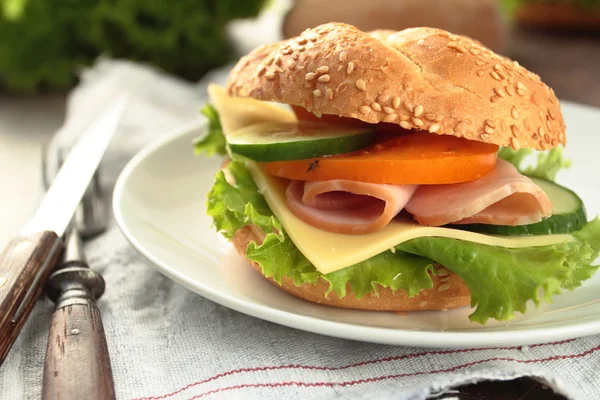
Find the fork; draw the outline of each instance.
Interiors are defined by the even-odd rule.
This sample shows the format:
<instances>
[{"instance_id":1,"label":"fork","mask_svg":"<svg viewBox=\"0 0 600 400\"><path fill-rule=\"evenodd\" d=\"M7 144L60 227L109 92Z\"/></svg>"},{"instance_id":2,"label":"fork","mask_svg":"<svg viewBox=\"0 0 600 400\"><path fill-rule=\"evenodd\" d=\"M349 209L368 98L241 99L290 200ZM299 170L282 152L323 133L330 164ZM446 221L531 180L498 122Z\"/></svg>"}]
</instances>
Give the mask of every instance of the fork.
<instances>
[{"instance_id":1,"label":"fork","mask_svg":"<svg viewBox=\"0 0 600 400\"><path fill-rule=\"evenodd\" d=\"M106 208L101 190L98 170L84 196L65 239L65 250L62 262L49 278L45 287L45 294L56 303L49 334L44 366L43 399L115 399L115 394L109 355L101 315L96 302L104 293L105 283L101 275L88 267L83 251L81 238L90 239L105 231L106 225ZM62 153L57 153L57 161L51 167L45 150L42 157L43 181L47 189L62 161Z\"/></svg>"}]
</instances>

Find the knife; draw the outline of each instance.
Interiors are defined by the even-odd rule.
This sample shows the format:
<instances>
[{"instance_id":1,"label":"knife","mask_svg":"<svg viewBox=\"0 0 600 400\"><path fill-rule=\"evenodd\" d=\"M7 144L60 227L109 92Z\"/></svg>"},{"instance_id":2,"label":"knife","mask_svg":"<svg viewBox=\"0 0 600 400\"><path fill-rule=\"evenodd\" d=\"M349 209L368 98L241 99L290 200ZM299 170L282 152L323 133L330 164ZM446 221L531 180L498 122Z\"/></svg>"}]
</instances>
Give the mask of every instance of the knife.
<instances>
[{"instance_id":1,"label":"knife","mask_svg":"<svg viewBox=\"0 0 600 400\"><path fill-rule=\"evenodd\" d=\"M73 147L40 204L39 208L26 225L20 236L10 241L0 256L0 366L1 366L40 294L48 277L58 262L64 247L62 238L108 146L118 127L121 118L128 102L126 98L121 98L96 120L88 128Z\"/></svg>"}]
</instances>

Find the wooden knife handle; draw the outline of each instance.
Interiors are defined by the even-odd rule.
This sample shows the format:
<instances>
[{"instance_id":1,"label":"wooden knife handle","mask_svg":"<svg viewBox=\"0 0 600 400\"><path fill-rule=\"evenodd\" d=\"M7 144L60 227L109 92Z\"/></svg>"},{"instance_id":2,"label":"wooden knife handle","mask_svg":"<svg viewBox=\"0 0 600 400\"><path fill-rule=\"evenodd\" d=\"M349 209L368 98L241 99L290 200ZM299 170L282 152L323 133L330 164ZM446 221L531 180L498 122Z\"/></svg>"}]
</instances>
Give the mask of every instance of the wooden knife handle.
<instances>
[{"instance_id":1,"label":"wooden knife handle","mask_svg":"<svg viewBox=\"0 0 600 400\"><path fill-rule=\"evenodd\" d=\"M9 243L0 256L0 364L1 366L31 311L44 286L46 280L58 262L64 246L61 238L51 231L46 231L25 237L15 238Z\"/></svg>"},{"instance_id":2,"label":"wooden knife handle","mask_svg":"<svg viewBox=\"0 0 600 400\"><path fill-rule=\"evenodd\" d=\"M58 306L53 315L48 340L44 371L43 400L77 400L81 399L100 400L115 399L115 395L108 350L99 309L91 296L87 299L77 298L67 299Z\"/></svg>"}]
</instances>

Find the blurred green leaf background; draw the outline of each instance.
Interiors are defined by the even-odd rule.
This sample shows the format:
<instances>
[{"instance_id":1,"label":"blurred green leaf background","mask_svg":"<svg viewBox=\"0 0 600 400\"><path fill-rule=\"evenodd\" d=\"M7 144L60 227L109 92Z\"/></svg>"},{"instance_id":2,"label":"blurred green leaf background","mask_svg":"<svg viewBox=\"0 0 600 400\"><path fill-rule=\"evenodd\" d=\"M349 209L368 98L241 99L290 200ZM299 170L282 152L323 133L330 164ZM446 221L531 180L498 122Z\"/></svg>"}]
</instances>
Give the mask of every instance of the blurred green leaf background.
<instances>
[{"instance_id":1,"label":"blurred green leaf background","mask_svg":"<svg viewBox=\"0 0 600 400\"><path fill-rule=\"evenodd\" d=\"M29 93L67 89L75 83L78 69L91 63L99 56L105 54L112 57L151 63L166 71L191 80L199 79L205 72L230 60L232 53L226 34L227 23L234 19L256 17L265 4L264 0L0 0L0 90L19 93Z\"/></svg>"}]
</instances>

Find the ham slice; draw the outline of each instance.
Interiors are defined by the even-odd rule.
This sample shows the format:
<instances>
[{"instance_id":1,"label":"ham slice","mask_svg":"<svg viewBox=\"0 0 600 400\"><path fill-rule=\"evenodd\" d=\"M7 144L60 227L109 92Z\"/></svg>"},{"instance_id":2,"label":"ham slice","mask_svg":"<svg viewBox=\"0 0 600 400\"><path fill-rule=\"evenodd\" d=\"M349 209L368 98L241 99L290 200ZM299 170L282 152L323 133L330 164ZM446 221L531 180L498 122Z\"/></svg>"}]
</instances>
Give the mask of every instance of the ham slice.
<instances>
[{"instance_id":1,"label":"ham slice","mask_svg":"<svg viewBox=\"0 0 600 400\"><path fill-rule=\"evenodd\" d=\"M378 231L386 226L405 206L417 188L417 185L395 185L377 184L344 180L332 180L330 181L292 181L287 188L286 193L287 205L294 214L305 222L321 229L333 232L347 234L364 234Z\"/></svg>"},{"instance_id":2,"label":"ham slice","mask_svg":"<svg viewBox=\"0 0 600 400\"><path fill-rule=\"evenodd\" d=\"M520 174L513 165L503 160L499 159L494 170L479 180L463 183L447 185L436 185L420 186L406 206L406 210L422 225L439 226L452 223L457 224L480 223L499 225L524 225L538 222L552 214L552 205L550 200L543 190L528 178Z\"/></svg>"}]
</instances>

